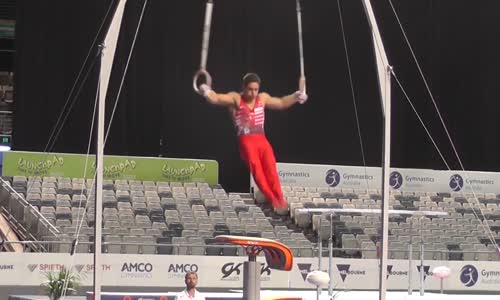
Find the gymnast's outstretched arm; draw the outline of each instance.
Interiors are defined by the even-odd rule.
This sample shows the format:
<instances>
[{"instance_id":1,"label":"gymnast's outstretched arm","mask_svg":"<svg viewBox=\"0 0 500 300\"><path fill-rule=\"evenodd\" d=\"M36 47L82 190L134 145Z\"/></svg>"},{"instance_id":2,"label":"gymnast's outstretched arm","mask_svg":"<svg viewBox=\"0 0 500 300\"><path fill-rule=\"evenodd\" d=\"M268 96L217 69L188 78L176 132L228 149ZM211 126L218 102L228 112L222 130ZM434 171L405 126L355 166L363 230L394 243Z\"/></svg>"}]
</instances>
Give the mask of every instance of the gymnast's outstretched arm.
<instances>
[{"instance_id":1,"label":"gymnast's outstretched arm","mask_svg":"<svg viewBox=\"0 0 500 300\"><path fill-rule=\"evenodd\" d=\"M240 96L237 92L221 93L217 93L211 89L208 85L202 84L200 87L200 94L210 103L216 105L230 107L239 107Z\"/></svg>"},{"instance_id":2,"label":"gymnast's outstretched arm","mask_svg":"<svg viewBox=\"0 0 500 300\"><path fill-rule=\"evenodd\" d=\"M298 102L303 103L307 100L307 94L298 91L290 95L285 96L280 98L276 97L273 97L266 93L259 94L259 98L264 102L265 107L276 110L284 110L289 108Z\"/></svg>"}]
</instances>

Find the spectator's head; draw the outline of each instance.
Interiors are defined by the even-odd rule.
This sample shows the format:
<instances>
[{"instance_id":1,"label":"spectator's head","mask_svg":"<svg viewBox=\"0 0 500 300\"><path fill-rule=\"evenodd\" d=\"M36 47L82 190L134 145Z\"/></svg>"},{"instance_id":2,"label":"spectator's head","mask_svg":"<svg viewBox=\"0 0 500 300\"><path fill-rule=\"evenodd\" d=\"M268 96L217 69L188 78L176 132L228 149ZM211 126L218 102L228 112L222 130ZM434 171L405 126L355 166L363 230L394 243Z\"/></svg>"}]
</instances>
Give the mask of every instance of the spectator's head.
<instances>
[{"instance_id":1,"label":"spectator's head","mask_svg":"<svg viewBox=\"0 0 500 300\"><path fill-rule=\"evenodd\" d=\"M187 272L185 276L185 282L187 290L195 288L198 282L198 276L196 272Z\"/></svg>"}]
</instances>

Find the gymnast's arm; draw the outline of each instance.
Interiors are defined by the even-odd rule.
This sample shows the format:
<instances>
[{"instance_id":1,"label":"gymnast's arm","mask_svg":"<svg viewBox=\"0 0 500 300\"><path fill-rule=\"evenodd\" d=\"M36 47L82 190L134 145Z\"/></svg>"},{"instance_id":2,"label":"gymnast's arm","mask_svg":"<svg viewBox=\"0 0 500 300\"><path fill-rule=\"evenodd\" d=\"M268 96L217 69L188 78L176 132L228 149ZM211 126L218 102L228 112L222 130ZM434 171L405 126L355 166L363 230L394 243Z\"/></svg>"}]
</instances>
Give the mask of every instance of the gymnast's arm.
<instances>
[{"instance_id":1,"label":"gymnast's arm","mask_svg":"<svg viewBox=\"0 0 500 300\"><path fill-rule=\"evenodd\" d=\"M258 96L264 103L265 107L275 110L284 110L289 108L295 104L296 103L300 101L299 95L296 93L279 98L277 97L273 97L266 93L262 93Z\"/></svg>"},{"instance_id":2,"label":"gymnast's arm","mask_svg":"<svg viewBox=\"0 0 500 300\"><path fill-rule=\"evenodd\" d=\"M238 107L239 95L239 94L235 92L231 92L224 94L220 93L222 94L217 93L205 85L201 85L203 86L200 86L200 91L201 93L209 103L216 105L230 107Z\"/></svg>"}]
</instances>

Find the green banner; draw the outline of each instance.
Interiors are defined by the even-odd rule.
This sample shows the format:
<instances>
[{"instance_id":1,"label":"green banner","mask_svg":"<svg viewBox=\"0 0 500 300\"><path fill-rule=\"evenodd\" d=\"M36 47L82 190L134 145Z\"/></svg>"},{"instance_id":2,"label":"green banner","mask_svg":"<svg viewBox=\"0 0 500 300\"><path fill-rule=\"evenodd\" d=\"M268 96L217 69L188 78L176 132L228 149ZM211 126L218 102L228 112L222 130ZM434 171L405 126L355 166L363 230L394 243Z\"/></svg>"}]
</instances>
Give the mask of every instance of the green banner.
<instances>
[{"instance_id":1,"label":"green banner","mask_svg":"<svg viewBox=\"0 0 500 300\"><path fill-rule=\"evenodd\" d=\"M218 184L218 161L210 160L188 159L158 158L120 156L104 156L104 179L119 179L179 182L206 182L210 184ZM3 176L46 176L80 178L93 178L95 171L95 155L88 156L77 154L26 152L11 151L3 153Z\"/></svg>"}]
</instances>

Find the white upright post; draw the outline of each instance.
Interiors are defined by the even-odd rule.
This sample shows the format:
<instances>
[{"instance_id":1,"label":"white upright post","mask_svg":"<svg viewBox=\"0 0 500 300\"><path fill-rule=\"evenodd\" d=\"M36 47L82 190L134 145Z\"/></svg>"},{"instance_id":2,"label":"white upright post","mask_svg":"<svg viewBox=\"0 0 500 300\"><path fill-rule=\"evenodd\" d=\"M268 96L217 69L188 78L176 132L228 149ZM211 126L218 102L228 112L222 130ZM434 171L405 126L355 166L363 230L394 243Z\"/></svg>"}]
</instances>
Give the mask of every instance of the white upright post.
<instances>
[{"instance_id":1,"label":"white upright post","mask_svg":"<svg viewBox=\"0 0 500 300\"><path fill-rule=\"evenodd\" d=\"M412 295L412 263L413 249L413 245L412 236L410 236L410 241L408 247L408 258L409 262L408 277L408 295ZM410 233L412 229L412 222L410 222Z\"/></svg>"},{"instance_id":2,"label":"white upright post","mask_svg":"<svg viewBox=\"0 0 500 300\"><path fill-rule=\"evenodd\" d=\"M333 260L333 237L332 239L333 233L333 213L331 213L330 216L330 227L329 246L329 269L328 267L329 273L329 279L330 277L328 288L328 293L329 297L332 297L333 293L333 284L332 280L333 276L333 270L332 266Z\"/></svg>"},{"instance_id":3,"label":"white upright post","mask_svg":"<svg viewBox=\"0 0 500 300\"><path fill-rule=\"evenodd\" d=\"M422 233L422 221L423 217L422 215L419 219L419 226L421 234L420 249L420 296L424 296L424 278L425 274L424 265L424 251L425 251L424 247L424 243Z\"/></svg>"},{"instance_id":4,"label":"white upright post","mask_svg":"<svg viewBox=\"0 0 500 300\"><path fill-rule=\"evenodd\" d=\"M102 275L101 264L102 228L102 195L103 173L103 158L104 128L105 98L100 95L98 106L98 115L97 138L96 169L96 176L94 192L95 192L95 210L94 255L94 300L101 300L101 287ZM102 56L103 46L101 46L101 53L98 55Z\"/></svg>"},{"instance_id":5,"label":"white upright post","mask_svg":"<svg viewBox=\"0 0 500 300\"><path fill-rule=\"evenodd\" d=\"M94 251L94 272L93 276L94 282L94 300L101 300L102 265L101 260L102 219L102 201L103 167L104 143L105 111L105 103L117 42L123 16L126 0L120 0L117 5L103 43L100 47L100 52L101 58L100 62L99 83L98 123L97 130L96 172L95 197L95 222Z\"/></svg>"},{"instance_id":6,"label":"white upright post","mask_svg":"<svg viewBox=\"0 0 500 300\"><path fill-rule=\"evenodd\" d=\"M390 141L391 135L390 128L391 124L390 107L391 107L390 103L391 99L390 94L390 84L391 70L388 66L386 73L385 107L384 124L384 150L382 174L383 176L383 185L382 189L383 193L382 212L381 218L382 220L382 244L380 262L380 279L379 277L380 300L385 300L387 285L387 270L388 248L388 243L389 203L390 196L389 198L390 187L389 183L390 163Z\"/></svg>"},{"instance_id":7,"label":"white upright post","mask_svg":"<svg viewBox=\"0 0 500 300\"><path fill-rule=\"evenodd\" d=\"M392 68L389 64L388 61L370 0L362 0L371 29L376 62L379 85L384 116L383 160L382 173L383 177L382 190L383 194L382 211L381 220L382 218L382 236L379 279L380 300L386 300L387 280L387 276L388 228L389 193L390 187L389 183L390 165L391 126L391 76Z\"/></svg>"},{"instance_id":8,"label":"white upright post","mask_svg":"<svg viewBox=\"0 0 500 300\"><path fill-rule=\"evenodd\" d=\"M321 271L322 271L322 237L318 234L318 270ZM321 292L322 294L321 287L319 286L317 286L317 300L321 299L320 298Z\"/></svg>"}]
</instances>

